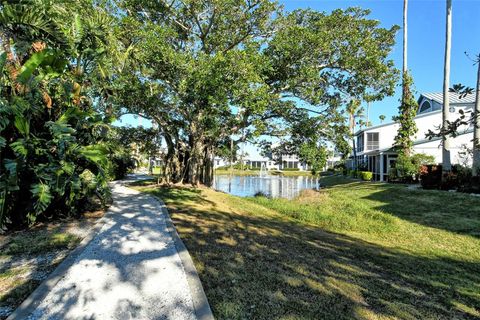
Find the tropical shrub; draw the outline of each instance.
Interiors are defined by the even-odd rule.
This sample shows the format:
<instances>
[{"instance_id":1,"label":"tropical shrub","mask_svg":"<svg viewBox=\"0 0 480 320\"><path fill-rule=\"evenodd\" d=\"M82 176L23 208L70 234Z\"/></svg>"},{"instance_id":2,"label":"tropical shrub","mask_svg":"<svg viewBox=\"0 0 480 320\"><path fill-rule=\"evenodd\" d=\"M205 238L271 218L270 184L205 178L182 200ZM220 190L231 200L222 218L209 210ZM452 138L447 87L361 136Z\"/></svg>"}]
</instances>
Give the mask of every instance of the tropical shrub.
<instances>
[{"instance_id":1,"label":"tropical shrub","mask_svg":"<svg viewBox=\"0 0 480 320\"><path fill-rule=\"evenodd\" d=\"M367 181L371 181L373 178L373 173L368 171L360 171L359 173L359 177L360 176L362 180Z\"/></svg>"},{"instance_id":2,"label":"tropical shrub","mask_svg":"<svg viewBox=\"0 0 480 320\"><path fill-rule=\"evenodd\" d=\"M356 170L349 170L348 173L349 176L353 178L357 178L358 176L358 171Z\"/></svg>"},{"instance_id":3,"label":"tropical shrub","mask_svg":"<svg viewBox=\"0 0 480 320\"><path fill-rule=\"evenodd\" d=\"M423 165L422 168L420 175L420 180L421 184L424 189L437 189L440 187L442 179L442 166L440 165Z\"/></svg>"},{"instance_id":4,"label":"tropical shrub","mask_svg":"<svg viewBox=\"0 0 480 320\"><path fill-rule=\"evenodd\" d=\"M115 153L109 157L110 159L109 177L112 179L117 180L123 179L126 175L126 174L131 172L136 166L135 159L133 159L129 153L124 150L119 151Z\"/></svg>"},{"instance_id":5,"label":"tropical shrub","mask_svg":"<svg viewBox=\"0 0 480 320\"><path fill-rule=\"evenodd\" d=\"M395 164L395 172L392 172L392 177L394 176L398 179L405 182L410 182L418 179L420 174L425 170L425 166L434 164L435 158L429 155L421 153L415 154L411 156L407 156L402 153L400 153Z\"/></svg>"},{"instance_id":6,"label":"tropical shrub","mask_svg":"<svg viewBox=\"0 0 480 320\"><path fill-rule=\"evenodd\" d=\"M100 88L96 86L100 62L106 62L105 54L108 41L108 21L101 17L102 11L93 7L92 2L72 2L67 5L54 5L51 1L34 0L11 3L3 2L0 6L0 31L3 52L0 53L0 227L11 228L33 223L37 220L74 214L86 206L94 196L104 205L109 199L109 191L107 183L108 171L111 166L108 156L114 151L108 138L111 119L95 111L93 101L101 102ZM84 11L81 17L79 11Z\"/></svg>"}]
</instances>

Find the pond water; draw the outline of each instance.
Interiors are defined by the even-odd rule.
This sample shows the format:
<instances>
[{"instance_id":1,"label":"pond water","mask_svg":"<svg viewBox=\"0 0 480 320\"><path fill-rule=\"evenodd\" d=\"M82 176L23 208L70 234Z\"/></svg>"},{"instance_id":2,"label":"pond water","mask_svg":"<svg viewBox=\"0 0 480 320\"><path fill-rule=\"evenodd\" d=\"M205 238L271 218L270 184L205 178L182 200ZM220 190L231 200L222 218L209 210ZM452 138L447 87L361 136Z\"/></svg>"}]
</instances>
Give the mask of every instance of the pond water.
<instances>
[{"instance_id":1,"label":"pond water","mask_svg":"<svg viewBox=\"0 0 480 320\"><path fill-rule=\"evenodd\" d=\"M214 178L214 189L234 195L243 197L254 196L256 193L261 192L269 196L276 198L286 198L291 199L297 196L302 189L319 189L319 179L311 176L288 176L290 177L269 175L263 176L248 176L216 175Z\"/></svg>"}]
</instances>

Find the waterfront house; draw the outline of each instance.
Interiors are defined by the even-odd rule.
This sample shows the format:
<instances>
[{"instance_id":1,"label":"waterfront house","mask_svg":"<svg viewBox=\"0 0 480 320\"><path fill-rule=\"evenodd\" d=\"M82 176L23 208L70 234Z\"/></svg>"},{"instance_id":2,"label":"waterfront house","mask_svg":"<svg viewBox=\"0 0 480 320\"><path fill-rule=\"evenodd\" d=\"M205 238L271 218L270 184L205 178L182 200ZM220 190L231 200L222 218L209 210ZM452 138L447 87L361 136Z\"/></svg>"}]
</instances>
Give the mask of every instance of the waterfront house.
<instances>
[{"instance_id":1,"label":"waterfront house","mask_svg":"<svg viewBox=\"0 0 480 320\"><path fill-rule=\"evenodd\" d=\"M390 168L394 167L395 162L398 154L393 150L394 139L397 133L398 127L398 123L392 122L370 127L362 128L355 133L355 142L357 163L364 167L369 171L373 172L375 180L384 181L388 180L388 175ZM418 131L414 139L413 153L423 153L434 156L437 163L442 163L442 153L441 138L426 139L426 135L429 130L437 131L442 122L443 93L424 93L419 97L418 102L419 107L415 121L417 125ZM452 138L451 155L452 164L460 163L464 164L468 163L472 160L466 158L464 153L465 147L472 145L473 135L472 126L461 126L457 136ZM460 117L460 110L469 111L473 110L475 99L474 94L470 94L460 99L457 94L452 93L449 95L450 103L450 120L452 121ZM348 162L348 167L353 168L355 162L352 154Z\"/></svg>"}]
</instances>

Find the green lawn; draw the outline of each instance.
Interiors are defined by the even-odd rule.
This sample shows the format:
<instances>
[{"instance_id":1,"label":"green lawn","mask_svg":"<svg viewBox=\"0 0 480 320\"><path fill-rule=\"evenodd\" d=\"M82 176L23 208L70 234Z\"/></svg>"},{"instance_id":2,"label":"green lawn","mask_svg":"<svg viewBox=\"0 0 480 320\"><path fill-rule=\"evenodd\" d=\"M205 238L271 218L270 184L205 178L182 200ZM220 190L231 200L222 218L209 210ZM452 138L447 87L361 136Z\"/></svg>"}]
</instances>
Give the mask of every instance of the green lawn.
<instances>
[{"instance_id":1,"label":"green lawn","mask_svg":"<svg viewBox=\"0 0 480 320\"><path fill-rule=\"evenodd\" d=\"M320 192L307 191L295 200L256 198L244 199L206 189L199 189L139 187L145 191L160 197L166 202L178 231L193 258L215 316L219 319L474 319L480 318L480 199L468 195L436 191L408 190L406 186L358 182L336 177L321 178L328 187Z\"/></svg>"}]
</instances>

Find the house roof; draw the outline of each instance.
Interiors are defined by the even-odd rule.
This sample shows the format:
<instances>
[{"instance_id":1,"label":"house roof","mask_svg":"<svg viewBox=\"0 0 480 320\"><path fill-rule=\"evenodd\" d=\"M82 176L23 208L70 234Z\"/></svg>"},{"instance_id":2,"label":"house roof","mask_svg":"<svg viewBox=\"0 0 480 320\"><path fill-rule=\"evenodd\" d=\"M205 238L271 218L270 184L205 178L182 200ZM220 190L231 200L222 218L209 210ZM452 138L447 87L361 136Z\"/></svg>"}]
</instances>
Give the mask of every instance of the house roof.
<instances>
[{"instance_id":1,"label":"house roof","mask_svg":"<svg viewBox=\"0 0 480 320\"><path fill-rule=\"evenodd\" d=\"M449 98L450 104L464 104L475 103L475 95L474 93L468 94L464 97L460 99L458 94L454 93L450 93ZM439 92L435 92L437 93L422 93L421 96L439 103L439 104L443 104L443 93Z\"/></svg>"}]
</instances>

